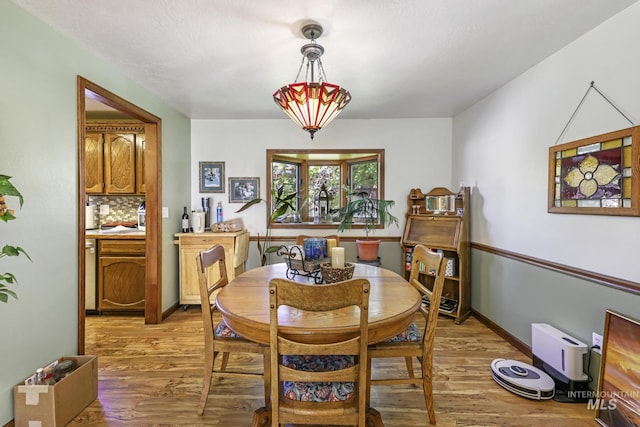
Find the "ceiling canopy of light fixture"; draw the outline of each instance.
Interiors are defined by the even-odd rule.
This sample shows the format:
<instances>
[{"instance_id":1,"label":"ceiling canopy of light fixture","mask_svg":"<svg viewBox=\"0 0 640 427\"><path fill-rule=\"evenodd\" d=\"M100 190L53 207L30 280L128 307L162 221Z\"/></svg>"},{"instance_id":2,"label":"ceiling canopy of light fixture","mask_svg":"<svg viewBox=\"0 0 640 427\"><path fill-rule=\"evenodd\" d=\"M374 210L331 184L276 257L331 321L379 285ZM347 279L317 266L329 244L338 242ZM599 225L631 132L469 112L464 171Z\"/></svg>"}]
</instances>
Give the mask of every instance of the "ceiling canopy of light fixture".
<instances>
[{"instance_id":1,"label":"ceiling canopy of light fixture","mask_svg":"<svg viewBox=\"0 0 640 427\"><path fill-rule=\"evenodd\" d=\"M303 26L301 31L305 38L312 41L302 46L301 51L303 57L294 83L284 86L276 91L273 96L274 100L283 110L286 114L304 130L308 131L312 140L315 132L325 126L338 115L351 99L350 93L339 85L328 83L321 59L325 49L315 41L324 31L318 23L311 23ZM306 59L306 82L297 82L304 65ZM318 81L314 81L317 71Z\"/></svg>"}]
</instances>

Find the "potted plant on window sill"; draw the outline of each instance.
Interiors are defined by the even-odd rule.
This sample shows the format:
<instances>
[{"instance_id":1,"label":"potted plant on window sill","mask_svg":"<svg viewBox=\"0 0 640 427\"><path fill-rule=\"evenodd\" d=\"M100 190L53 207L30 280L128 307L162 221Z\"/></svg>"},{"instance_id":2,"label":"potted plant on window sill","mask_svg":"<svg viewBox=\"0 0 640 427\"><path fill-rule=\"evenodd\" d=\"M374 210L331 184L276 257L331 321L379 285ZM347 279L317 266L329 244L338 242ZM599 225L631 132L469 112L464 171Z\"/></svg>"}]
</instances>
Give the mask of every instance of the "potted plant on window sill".
<instances>
[{"instance_id":1,"label":"potted plant on window sill","mask_svg":"<svg viewBox=\"0 0 640 427\"><path fill-rule=\"evenodd\" d=\"M390 209L396 203L392 200L384 200L371 197L370 193L366 191L352 191L345 187L347 194L348 202L338 210L337 215L339 219L339 223L338 232L342 232L347 229L351 229L353 225L361 225L365 233L365 240L356 239L356 243L358 250L358 256L361 261L374 261L378 259L379 239L369 239L369 234L375 232L375 228L379 224L386 228L394 223L397 227L400 224L398 218L391 214Z\"/></svg>"}]
</instances>

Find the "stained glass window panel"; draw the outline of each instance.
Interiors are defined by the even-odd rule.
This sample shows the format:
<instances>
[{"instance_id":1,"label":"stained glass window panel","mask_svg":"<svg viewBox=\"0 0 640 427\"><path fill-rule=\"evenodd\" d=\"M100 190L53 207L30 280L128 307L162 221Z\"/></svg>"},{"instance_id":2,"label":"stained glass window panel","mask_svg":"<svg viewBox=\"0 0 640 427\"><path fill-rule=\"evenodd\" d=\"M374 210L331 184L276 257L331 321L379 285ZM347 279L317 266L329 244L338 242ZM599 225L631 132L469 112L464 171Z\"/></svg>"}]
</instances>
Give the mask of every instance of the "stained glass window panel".
<instances>
[{"instance_id":1,"label":"stained glass window panel","mask_svg":"<svg viewBox=\"0 0 640 427\"><path fill-rule=\"evenodd\" d=\"M640 216L640 207L638 203L640 196L640 178L633 166L640 165L640 126L634 127L563 144L549 148L549 168L550 166L548 212L580 213Z\"/></svg>"}]
</instances>

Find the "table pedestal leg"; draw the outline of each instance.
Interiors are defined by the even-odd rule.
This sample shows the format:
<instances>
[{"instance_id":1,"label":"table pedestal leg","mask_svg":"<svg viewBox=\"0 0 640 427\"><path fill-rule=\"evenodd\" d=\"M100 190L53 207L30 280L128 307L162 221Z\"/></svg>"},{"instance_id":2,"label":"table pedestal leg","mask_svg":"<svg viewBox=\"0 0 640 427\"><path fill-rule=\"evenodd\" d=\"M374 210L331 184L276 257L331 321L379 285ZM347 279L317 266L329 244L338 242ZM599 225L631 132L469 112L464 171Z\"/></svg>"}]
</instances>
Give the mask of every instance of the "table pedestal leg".
<instances>
[{"instance_id":1,"label":"table pedestal leg","mask_svg":"<svg viewBox=\"0 0 640 427\"><path fill-rule=\"evenodd\" d=\"M384 427L384 424L382 420L381 414L376 410L373 408L369 407L367 408L366 421L366 427Z\"/></svg>"},{"instance_id":2,"label":"table pedestal leg","mask_svg":"<svg viewBox=\"0 0 640 427\"><path fill-rule=\"evenodd\" d=\"M262 407L256 410L255 409L252 420L250 427L271 427L271 407Z\"/></svg>"},{"instance_id":3,"label":"table pedestal leg","mask_svg":"<svg viewBox=\"0 0 640 427\"><path fill-rule=\"evenodd\" d=\"M270 427L271 423L271 407L261 407L254 412L251 424L251 427ZM381 417L380 412L370 407L367 408L366 421L366 427L385 427Z\"/></svg>"}]
</instances>

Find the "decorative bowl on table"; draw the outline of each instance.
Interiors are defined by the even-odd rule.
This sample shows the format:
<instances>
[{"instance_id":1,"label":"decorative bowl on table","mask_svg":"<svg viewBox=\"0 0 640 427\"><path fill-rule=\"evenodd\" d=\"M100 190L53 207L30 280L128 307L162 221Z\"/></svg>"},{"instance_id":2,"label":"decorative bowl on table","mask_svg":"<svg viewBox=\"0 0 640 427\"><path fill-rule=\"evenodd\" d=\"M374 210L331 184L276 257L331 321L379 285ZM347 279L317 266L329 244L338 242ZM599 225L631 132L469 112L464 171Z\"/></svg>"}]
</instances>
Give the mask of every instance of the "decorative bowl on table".
<instances>
[{"instance_id":1,"label":"decorative bowl on table","mask_svg":"<svg viewBox=\"0 0 640 427\"><path fill-rule=\"evenodd\" d=\"M352 278L355 266L353 263L346 262L344 268L334 268L331 263L322 263L320 266L323 278L325 283L333 283L342 281L347 280Z\"/></svg>"}]
</instances>

